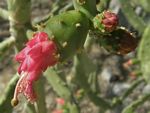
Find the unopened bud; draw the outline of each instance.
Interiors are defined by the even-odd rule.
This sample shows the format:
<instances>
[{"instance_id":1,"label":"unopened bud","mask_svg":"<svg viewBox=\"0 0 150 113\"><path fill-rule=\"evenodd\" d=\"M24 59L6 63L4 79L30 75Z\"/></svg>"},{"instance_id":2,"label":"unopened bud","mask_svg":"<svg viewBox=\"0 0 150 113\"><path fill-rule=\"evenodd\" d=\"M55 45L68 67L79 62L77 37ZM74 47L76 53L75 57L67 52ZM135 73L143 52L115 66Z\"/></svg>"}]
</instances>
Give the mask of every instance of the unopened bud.
<instances>
[{"instance_id":1,"label":"unopened bud","mask_svg":"<svg viewBox=\"0 0 150 113\"><path fill-rule=\"evenodd\" d=\"M105 11L102 13L95 16L97 17L94 17L93 21L94 27L101 31L102 32L111 32L115 30L118 25L119 21L118 16L114 13L113 13L110 11Z\"/></svg>"}]
</instances>

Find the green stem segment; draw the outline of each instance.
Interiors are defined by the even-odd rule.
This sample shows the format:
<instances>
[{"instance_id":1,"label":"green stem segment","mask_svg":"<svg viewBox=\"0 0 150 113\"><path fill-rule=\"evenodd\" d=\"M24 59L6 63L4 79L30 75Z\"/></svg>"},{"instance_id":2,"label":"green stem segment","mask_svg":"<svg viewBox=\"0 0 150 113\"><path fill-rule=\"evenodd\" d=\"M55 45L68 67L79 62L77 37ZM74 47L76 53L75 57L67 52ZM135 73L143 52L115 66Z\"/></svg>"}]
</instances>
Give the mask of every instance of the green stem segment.
<instances>
[{"instance_id":1,"label":"green stem segment","mask_svg":"<svg viewBox=\"0 0 150 113\"><path fill-rule=\"evenodd\" d=\"M2 42L0 44L0 56L1 56L12 47L15 43L15 38L13 37L9 37L11 38L8 38Z\"/></svg>"},{"instance_id":2,"label":"green stem segment","mask_svg":"<svg viewBox=\"0 0 150 113\"><path fill-rule=\"evenodd\" d=\"M11 36L15 37L16 39L16 43L17 41L16 46L18 50L21 50L23 48L23 44L26 40L27 42L26 32L28 27L29 28L31 26L30 21L30 12L31 0L7 0L8 6L9 19L10 23L10 30Z\"/></svg>"},{"instance_id":3,"label":"green stem segment","mask_svg":"<svg viewBox=\"0 0 150 113\"><path fill-rule=\"evenodd\" d=\"M47 113L46 105L45 100L46 93L45 92L45 87L44 83L45 85L45 81L44 77L41 77L35 84L35 88L37 95L37 104L36 102L37 106L37 112L40 113Z\"/></svg>"},{"instance_id":4,"label":"green stem segment","mask_svg":"<svg viewBox=\"0 0 150 113\"><path fill-rule=\"evenodd\" d=\"M68 103L69 112L72 113L79 113L79 110L75 103L69 101L73 100L72 99L72 95L70 90L67 86L65 82L60 78L57 72L53 69L49 69L51 68L47 69L45 73L44 74L48 82L53 88L54 90L58 95L59 96L64 99L65 99L65 102Z\"/></svg>"},{"instance_id":5,"label":"green stem segment","mask_svg":"<svg viewBox=\"0 0 150 113\"><path fill-rule=\"evenodd\" d=\"M0 44L0 61L2 61L5 57L8 52L13 45L14 47L15 42L15 38L13 37L9 37L11 38L8 38L2 42Z\"/></svg>"},{"instance_id":6,"label":"green stem segment","mask_svg":"<svg viewBox=\"0 0 150 113\"><path fill-rule=\"evenodd\" d=\"M80 86L84 89L89 98L92 100L95 105L100 106L101 106L101 108L105 110L111 108L111 107L110 103L109 103L103 99L99 96L98 95L97 93L92 91L90 87L90 84L88 82L88 75L89 77L91 73L92 75L92 71L95 69L90 69L95 67L90 65L92 65L91 63L89 66L89 61L85 60L87 61L82 61L88 58L85 58L86 55L83 53L76 55L74 59L74 62L73 73L76 79L76 80ZM82 63L86 63L86 64L84 64ZM88 67L91 66L91 68ZM88 62L88 65L87 63Z\"/></svg>"},{"instance_id":7,"label":"green stem segment","mask_svg":"<svg viewBox=\"0 0 150 113\"><path fill-rule=\"evenodd\" d=\"M75 8L76 9L82 12L91 20L93 19L93 18L96 14L96 0L73 0L73 4Z\"/></svg>"}]
</instances>

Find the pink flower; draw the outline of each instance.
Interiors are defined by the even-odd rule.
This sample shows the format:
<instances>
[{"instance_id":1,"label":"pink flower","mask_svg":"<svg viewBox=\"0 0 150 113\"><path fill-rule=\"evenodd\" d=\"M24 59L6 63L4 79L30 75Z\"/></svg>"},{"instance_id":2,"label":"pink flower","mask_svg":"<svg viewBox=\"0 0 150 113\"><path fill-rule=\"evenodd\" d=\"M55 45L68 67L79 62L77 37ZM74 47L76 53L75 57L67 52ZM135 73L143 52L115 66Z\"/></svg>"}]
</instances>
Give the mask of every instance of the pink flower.
<instances>
[{"instance_id":1,"label":"pink flower","mask_svg":"<svg viewBox=\"0 0 150 113\"><path fill-rule=\"evenodd\" d=\"M62 98L57 98L56 101L56 103L60 105L64 105L65 104L65 100Z\"/></svg>"},{"instance_id":2,"label":"pink flower","mask_svg":"<svg viewBox=\"0 0 150 113\"><path fill-rule=\"evenodd\" d=\"M28 101L33 102L36 100L36 95L34 91L33 86L34 81L38 80L42 73L44 71L48 68L46 67L52 66L56 64L58 60L56 56L57 52L57 47L54 41L50 40L49 41L48 35L44 32L39 32L34 34L33 39L27 42L26 47L20 52L15 56L15 60L17 60L20 64L19 69L18 67L18 72L20 75L20 79L19 79L15 89L14 97L12 101L12 103L14 103L18 101L18 95L19 93L23 93L28 100Z\"/></svg>"},{"instance_id":3,"label":"pink flower","mask_svg":"<svg viewBox=\"0 0 150 113\"><path fill-rule=\"evenodd\" d=\"M103 17L101 22L104 26L106 31L110 32L114 30L114 28L115 30L118 24L118 18L116 14L109 11L104 11L103 13Z\"/></svg>"}]
</instances>

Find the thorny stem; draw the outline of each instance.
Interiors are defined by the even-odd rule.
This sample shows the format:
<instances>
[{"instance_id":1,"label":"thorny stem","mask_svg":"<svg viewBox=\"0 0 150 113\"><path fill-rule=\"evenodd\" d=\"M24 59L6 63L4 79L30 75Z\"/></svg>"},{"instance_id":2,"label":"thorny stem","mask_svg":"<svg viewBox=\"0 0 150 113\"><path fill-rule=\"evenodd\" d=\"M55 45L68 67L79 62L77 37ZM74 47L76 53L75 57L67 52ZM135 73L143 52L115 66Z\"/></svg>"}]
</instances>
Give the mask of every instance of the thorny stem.
<instances>
[{"instance_id":1,"label":"thorny stem","mask_svg":"<svg viewBox=\"0 0 150 113\"><path fill-rule=\"evenodd\" d=\"M37 103L36 101L37 106L37 110L38 112L36 113L47 113L45 100L46 96L45 98L46 95L45 90L45 79L42 75L39 80L35 83L35 91L37 95Z\"/></svg>"},{"instance_id":2,"label":"thorny stem","mask_svg":"<svg viewBox=\"0 0 150 113\"><path fill-rule=\"evenodd\" d=\"M79 83L80 86L84 89L88 96L93 102L95 105L100 106L101 106L101 108L105 110L111 108L111 107L110 103L106 101L95 93L90 89L90 84L89 86L88 80L86 76L85 71L83 68L83 61L80 60L84 58L82 58L84 54L85 53L80 53L82 54L77 54L74 59L74 63L73 72L76 78Z\"/></svg>"},{"instance_id":3,"label":"thorny stem","mask_svg":"<svg viewBox=\"0 0 150 113\"><path fill-rule=\"evenodd\" d=\"M15 38L14 37L10 37L0 43L0 56L2 59L3 54L4 56L5 54L15 43ZM1 60L1 59L0 58L0 60Z\"/></svg>"},{"instance_id":4,"label":"thorny stem","mask_svg":"<svg viewBox=\"0 0 150 113\"><path fill-rule=\"evenodd\" d=\"M73 0L73 4L76 10L78 10L85 14L92 22L93 17L96 15L96 0Z\"/></svg>"},{"instance_id":5,"label":"thorny stem","mask_svg":"<svg viewBox=\"0 0 150 113\"><path fill-rule=\"evenodd\" d=\"M29 27L31 27L30 20L30 12L31 0L7 0L8 8L9 17L10 25L10 30L11 36L15 37L16 41L16 46L18 50L21 50L23 47L24 46L23 43L27 41L27 39L26 32Z\"/></svg>"},{"instance_id":6,"label":"thorny stem","mask_svg":"<svg viewBox=\"0 0 150 113\"><path fill-rule=\"evenodd\" d=\"M79 109L77 105L75 104L77 103L72 102L71 104L70 100L72 100L72 95L70 90L66 84L61 78L55 69L52 68L50 69L51 68L47 69L45 73L44 74L48 82L53 88L53 89L58 95L59 96L64 99L65 99L66 103L67 101L69 105L69 111L71 111L70 113L79 113ZM73 110L74 108L74 112L72 112L72 108ZM50 75L51 77L48 76Z\"/></svg>"}]
</instances>

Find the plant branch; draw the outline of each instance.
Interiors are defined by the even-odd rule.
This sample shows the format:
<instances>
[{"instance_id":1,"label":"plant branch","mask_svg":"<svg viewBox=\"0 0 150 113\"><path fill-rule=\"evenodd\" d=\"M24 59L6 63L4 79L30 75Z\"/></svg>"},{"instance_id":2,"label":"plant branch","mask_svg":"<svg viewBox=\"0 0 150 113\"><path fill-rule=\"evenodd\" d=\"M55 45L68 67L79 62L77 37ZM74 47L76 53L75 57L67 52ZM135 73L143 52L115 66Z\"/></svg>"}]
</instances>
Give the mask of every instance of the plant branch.
<instances>
[{"instance_id":1,"label":"plant branch","mask_svg":"<svg viewBox=\"0 0 150 113\"><path fill-rule=\"evenodd\" d=\"M92 91L90 87L90 84L88 82L88 78L90 75L91 74L96 71L93 70L95 70L93 64L91 64L91 60L88 60L88 59L84 53L80 53L82 54L77 54L74 59L74 65L72 71L76 79L76 80L80 86L84 89L89 98L92 100L95 105L100 106L101 106L101 108L105 110L111 108L111 107L110 103L105 100L99 96L98 95L97 93Z\"/></svg>"},{"instance_id":2,"label":"plant branch","mask_svg":"<svg viewBox=\"0 0 150 113\"><path fill-rule=\"evenodd\" d=\"M46 105L45 100L46 96L45 98L46 95L45 90L45 79L43 76L36 82L35 89L37 93L37 99L38 97L37 102L37 107L38 113L47 113Z\"/></svg>"},{"instance_id":3,"label":"plant branch","mask_svg":"<svg viewBox=\"0 0 150 113\"><path fill-rule=\"evenodd\" d=\"M10 26L10 30L11 36L15 37L16 41L16 46L18 50L21 50L23 47L24 46L23 43L27 41L27 38L26 33L27 29L31 27L30 20L31 15L30 17L31 0L7 0L8 8L9 16Z\"/></svg>"},{"instance_id":4,"label":"plant branch","mask_svg":"<svg viewBox=\"0 0 150 113\"><path fill-rule=\"evenodd\" d=\"M96 14L96 0L73 0L73 4L75 9L80 11L86 15L91 21L93 18Z\"/></svg>"},{"instance_id":5,"label":"plant branch","mask_svg":"<svg viewBox=\"0 0 150 113\"><path fill-rule=\"evenodd\" d=\"M10 37L6 39L0 43L0 56L3 56L15 43L15 38L14 37Z\"/></svg>"}]
</instances>

